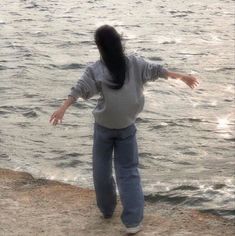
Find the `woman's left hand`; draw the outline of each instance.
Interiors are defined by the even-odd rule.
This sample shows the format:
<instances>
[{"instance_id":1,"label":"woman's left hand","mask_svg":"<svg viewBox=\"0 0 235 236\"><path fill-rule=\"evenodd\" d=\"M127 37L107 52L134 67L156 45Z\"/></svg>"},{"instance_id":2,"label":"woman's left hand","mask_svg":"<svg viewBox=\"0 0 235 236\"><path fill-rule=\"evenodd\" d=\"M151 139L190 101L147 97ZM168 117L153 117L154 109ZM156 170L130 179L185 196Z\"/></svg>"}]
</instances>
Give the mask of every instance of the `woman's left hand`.
<instances>
[{"instance_id":1,"label":"woman's left hand","mask_svg":"<svg viewBox=\"0 0 235 236\"><path fill-rule=\"evenodd\" d=\"M194 89L199 83L198 79L190 75L183 75L180 79L185 83L192 89Z\"/></svg>"}]
</instances>

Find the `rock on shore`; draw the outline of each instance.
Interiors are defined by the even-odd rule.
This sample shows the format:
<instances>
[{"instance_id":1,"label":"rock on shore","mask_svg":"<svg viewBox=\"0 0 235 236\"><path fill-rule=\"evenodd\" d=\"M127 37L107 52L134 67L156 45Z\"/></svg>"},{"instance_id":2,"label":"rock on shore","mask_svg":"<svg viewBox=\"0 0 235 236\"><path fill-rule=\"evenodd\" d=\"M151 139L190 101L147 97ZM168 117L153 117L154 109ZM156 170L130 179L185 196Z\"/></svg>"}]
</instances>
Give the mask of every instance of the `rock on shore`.
<instances>
[{"instance_id":1,"label":"rock on shore","mask_svg":"<svg viewBox=\"0 0 235 236\"><path fill-rule=\"evenodd\" d=\"M120 218L122 208L119 201L113 218L109 219L103 219L96 205L94 191L55 181L44 179L37 179L28 173L9 170L0 168L0 236L14 235L31 236L37 235L58 236L89 236L93 235L100 236L113 236L126 235ZM206 213L201 213L196 210L193 210L161 203L155 204L145 203L144 230L137 234L139 236L149 236L153 235L164 236L219 236L223 235L226 236L235 235L235 223L231 220L226 219Z\"/></svg>"}]
</instances>

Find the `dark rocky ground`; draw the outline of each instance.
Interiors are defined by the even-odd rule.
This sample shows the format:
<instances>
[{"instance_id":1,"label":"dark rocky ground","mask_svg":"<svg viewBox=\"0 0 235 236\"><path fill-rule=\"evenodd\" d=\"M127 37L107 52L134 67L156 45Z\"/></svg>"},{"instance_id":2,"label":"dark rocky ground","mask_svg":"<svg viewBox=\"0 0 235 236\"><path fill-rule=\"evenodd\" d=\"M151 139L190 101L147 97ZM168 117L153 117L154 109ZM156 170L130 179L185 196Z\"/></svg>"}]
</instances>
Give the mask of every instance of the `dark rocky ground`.
<instances>
[{"instance_id":1,"label":"dark rocky ground","mask_svg":"<svg viewBox=\"0 0 235 236\"><path fill-rule=\"evenodd\" d=\"M37 235L60 236L64 235L71 236L88 236L92 235L101 236L114 236L125 235L124 228L120 220L121 209L120 200L113 218L106 220L102 218L96 206L95 199L95 195L93 190L85 189L56 181L41 179L37 179L28 173L9 170L0 168L0 236L15 235L29 236ZM144 226L143 230L136 235L141 236L149 236L153 235L164 236L229 236L235 235L235 222L207 213L201 213L196 210L188 209L161 203L156 204L146 203L145 210Z\"/></svg>"}]
</instances>

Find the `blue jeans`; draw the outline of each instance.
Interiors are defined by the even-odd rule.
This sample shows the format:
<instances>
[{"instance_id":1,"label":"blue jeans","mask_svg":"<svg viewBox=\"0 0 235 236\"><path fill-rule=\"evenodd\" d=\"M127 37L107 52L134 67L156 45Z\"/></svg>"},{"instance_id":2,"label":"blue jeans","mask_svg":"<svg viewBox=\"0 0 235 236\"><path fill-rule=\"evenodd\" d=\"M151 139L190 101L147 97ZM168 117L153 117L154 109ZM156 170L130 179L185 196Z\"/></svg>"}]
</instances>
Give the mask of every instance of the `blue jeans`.
<instances>
[{"instance_id":1,"label":"blue jeans","mask_svg":"<svg viewBox=\"0 0 235 236\"><path fill-rule=\"evenodd\" d=\"M139 162L138 159L138 150L136 138L136 126L134 124L122 129L110 129L95 123L94 125L93 160L93 178L96 195L97 206L103 214L111 216L115 209L117 202L115 181L112 174L112 154L114 150L114 167L116 176L116 180L121 202L123 207L123 210L121 216L121 220L126 227L133 227L138 225L143 219L144 207L144 199L138 167Z\"/></svg>"}]
</instances>

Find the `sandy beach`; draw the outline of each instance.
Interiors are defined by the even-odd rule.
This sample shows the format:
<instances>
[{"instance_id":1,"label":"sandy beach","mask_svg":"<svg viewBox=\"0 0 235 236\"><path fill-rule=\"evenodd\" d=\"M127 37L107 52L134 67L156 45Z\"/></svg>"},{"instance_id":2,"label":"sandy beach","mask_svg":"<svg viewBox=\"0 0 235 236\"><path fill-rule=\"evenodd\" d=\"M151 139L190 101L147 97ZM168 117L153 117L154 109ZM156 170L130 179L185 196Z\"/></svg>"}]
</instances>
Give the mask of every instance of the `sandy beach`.
<instances>
[{"instance_id":1,"label":"sandy beach","mask_svg":"<svg viewBox=\"0 0 235 236\"><path fill-rule=\"evenodd\" d=\"M28 173L9 170L0 168L0 207L1 211L0 218L0 235L4 236L13 235L21 236L34 235L43 235L58 236L67 235L71 236L104 235L108 236L121 235L125 235L124 227L120 221L121 207L119 200L113 219L103 219L96 206L94 191L77 187L72 185L45 179L37 179ZM235 222L207 213L201 213L198 211L170 205L158 202L157 204L146 203L145 209L144 230L136 235L140 236L144 235L149 236L153 235L166 236L182 236L187 235L196 236L200 235L209 236L234 235L235 229Z\"/></svg>"}]
</instances>

